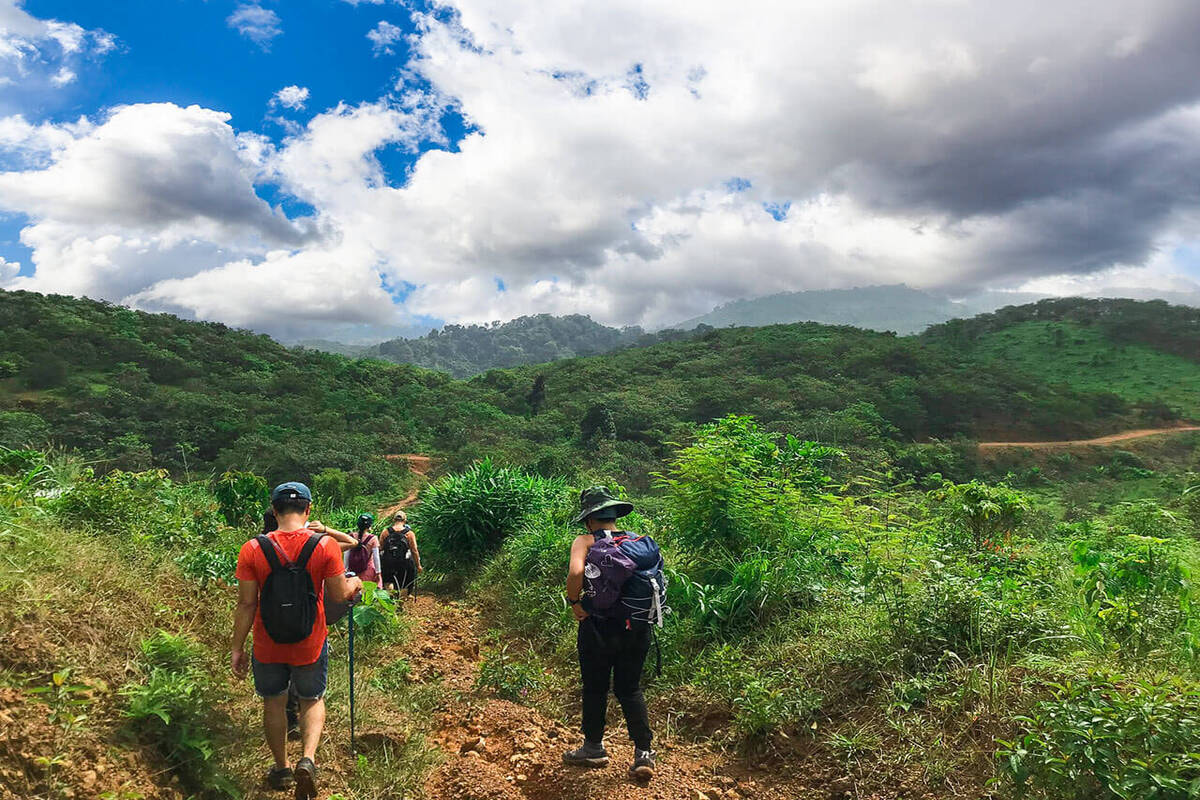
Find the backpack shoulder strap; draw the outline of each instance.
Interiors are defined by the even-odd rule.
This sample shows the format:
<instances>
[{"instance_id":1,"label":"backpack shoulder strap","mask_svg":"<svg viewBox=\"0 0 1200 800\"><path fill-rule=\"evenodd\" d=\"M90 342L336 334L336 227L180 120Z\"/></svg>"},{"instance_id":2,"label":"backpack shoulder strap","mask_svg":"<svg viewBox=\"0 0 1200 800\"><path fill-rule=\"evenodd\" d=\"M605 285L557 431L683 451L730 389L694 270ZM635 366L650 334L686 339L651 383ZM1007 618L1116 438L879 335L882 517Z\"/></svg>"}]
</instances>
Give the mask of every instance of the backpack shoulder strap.
<instances>
[{"instance_id":1,"label":"backpack shoulder strap","mask_svg":"<svg viewBox=\"0 0 1200 800\"><path fill-rule=\"evenodd\" d=\"M272 573L283 568L275 543L268 536L259 534L256 539Z\"/></svg>"},{"instance_id":2,"label":"backpack shoulder strap","mask_svg":"<svg viewBox=\"0 0 1200 800\"><path fill-rule=\"evenodd\" d=\"M302 569L307 567L307 563L323 537L323 534L310 534L309 538L294 563L296 567Z\"/></svg>"}]
</instances>

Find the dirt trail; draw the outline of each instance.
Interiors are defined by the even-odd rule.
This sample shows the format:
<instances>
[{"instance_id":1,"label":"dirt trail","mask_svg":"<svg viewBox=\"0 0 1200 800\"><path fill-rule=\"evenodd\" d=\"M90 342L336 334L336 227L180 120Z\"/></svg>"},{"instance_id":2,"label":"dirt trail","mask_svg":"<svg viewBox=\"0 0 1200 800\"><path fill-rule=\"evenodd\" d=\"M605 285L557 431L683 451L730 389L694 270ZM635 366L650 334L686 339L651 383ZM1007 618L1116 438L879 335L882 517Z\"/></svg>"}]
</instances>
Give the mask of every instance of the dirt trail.
<instances>
[{"instance_id":1,"label":"dirt trail","mask_svg":"<svg viewBox=\"0 0 1200 800\"><path fill-rule=\"evenodd\" d=\"M1182 425L1173 427L1131 430L1116 434L1084 440L1041 441L1031 442L980 442L978 446L982 449L1018 448L1045 449L1067 447L1108 445L1130 440L1165 434L1200 430L1200 425Z\"/></svg>"},{"instance_id":2,"label":"dirt trail","mask_svg":"<svg viewBox=\"0 0 1200 800\"><path fill-rule=\"evenodd\" d=\"M626 772L634 754L615 698L610 697L606 744L612 760L607 770L572 769L561 764L562 753L579 745L578 716L567 722L557 706L535 708L492 697L475 686L481 659L480 642L488 627L477 608L467 602L426 593L406 602L403 613L413 619L413 637L401 648L415 683L441 682L446 699L435 719L429 739L446 754L446 761L428 776L424 789L428 800L763 800L923 800L961 796L955 792L933 791L907 769L883 775L864 775L824 749L795 740L768 759L747 759L713 749L710 744L664 735L659 701L651 700L652 723L656 724L658 763L655 777L648 786L631 781ZM428 456L406 454L387 457L408 460L414 473L424 477L432 466ZM389 510L404 508L416 501L416 489Z\"/></svg>"},{"instance_id":3,"label":"dirt trail","mask_svg":"<svg viewBox=\"0 0 1200 800\"><path fill-rule=\"evenodd\" d=\"M384 457L389 460L403 460L408 462L409 469L418 479L406 497L397 503L381 511L381 519L388 519L398 511L412 505L416 501L424 478L432 467L432 460L428 455L412 454L392 454Z\"/></svg>"},{"instance_id":4,"label":"dirt trail","mask_svg":"<svg viewBox=\"0 0 1200 800\"><path fill-rule=\"evenodd\" d=\"M483 626L473 608L425 594L405 605L405 613L416 617L418 634L405 648L414 681L443 680L452 699L438 718L431 739L448 755L447 761L430 775L425 789L430 800L696 800L700 797L718 800L748 797L775 800L829 797L838 775L814 775L810 764L807 779L822 777L829 781L821 788L806 786L804 781L775 772L751 773L741 761L729 759L703 746L660 738L655 744L660 756L656 778L646 787L626 777L633 753L612 699L607 742L612 764L604 770L579 770L561 765L562 751L578 746L577 724L568 724L554 714L481 694L473 689L480 658L479 637Z\"/></svg>"}]
</instances>

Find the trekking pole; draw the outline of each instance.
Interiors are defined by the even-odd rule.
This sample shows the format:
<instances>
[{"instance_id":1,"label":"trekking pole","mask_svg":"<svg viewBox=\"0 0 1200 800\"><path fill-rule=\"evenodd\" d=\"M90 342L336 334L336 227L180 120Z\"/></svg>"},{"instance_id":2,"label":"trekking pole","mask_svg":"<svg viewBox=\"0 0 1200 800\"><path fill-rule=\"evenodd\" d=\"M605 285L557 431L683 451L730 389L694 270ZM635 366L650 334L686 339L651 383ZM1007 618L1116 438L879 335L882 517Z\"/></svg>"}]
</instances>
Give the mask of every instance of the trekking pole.
<instances>
[{"instance_id":1,"label":"trekking pole","mask_svg":"<svg viewBox=\"0 0 1200 800\"><path fill-rule=\"evenodd\" d=\"M350 731L350 743L351 757L355 756L355 690L354 667L354 617L353 606L347 616L348 634L349 678Z\"/></svg>"}]
</instances>

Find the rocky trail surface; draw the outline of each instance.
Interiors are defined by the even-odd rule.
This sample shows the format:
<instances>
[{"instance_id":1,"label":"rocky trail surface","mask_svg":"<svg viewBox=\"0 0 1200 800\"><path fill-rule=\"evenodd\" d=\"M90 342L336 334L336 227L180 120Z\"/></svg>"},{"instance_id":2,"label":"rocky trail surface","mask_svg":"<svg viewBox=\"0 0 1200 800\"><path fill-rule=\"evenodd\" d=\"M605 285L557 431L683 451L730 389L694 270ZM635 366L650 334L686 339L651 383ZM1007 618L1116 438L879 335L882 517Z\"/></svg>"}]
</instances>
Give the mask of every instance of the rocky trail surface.
<instances>
[{"instance_id":1,"label":"rocky trail surface","mask_svg":"<svg viewBox=\"0 0 1200 800\"><path fill-rule=\"evenodd\" d=\"M431 739L447 756L446 761L428 776L425 791L429 800L733 800L740 797L767 800L809 800L850 797L859 798L922 797L924 792L901 789L878 794L852 791L853 784L842 768L826 759L809 760L801 756L763 763L712 750L709 746L660 736L654 743L660 757L655 777L648 785L635 782L626 774L633 755L615 699L611 699L607 743L612 763L605 769L568 768L561 763L562 752L579 745L578 720L566 721L552 710L541 710L481 694L474 687L480 656L481 619L469 605L426 594L406 604L404 613L412 616L416 633L405 648L414 681L442 680L449 699L438 716Z\"/></svg>"},{"instance_id":2,"label":"rocky trail surface","mask_svg":"<svg viewBox=\"0 0 1200 800\"><path fill-rule=\"evenodd\" d=\"M1114 444L1136 439L1167 434L1200 430L1200 425L1182 425L1171 427L1131 430L1120 433L1084 440L1070 440L1023 442L1008 442L1004 441L982 442L978 445L980 449L1021 448L1038 449L1046 449L1085 446L1100 446Z\"/></svg>"},{"instance_id":3,"label":"rocky trail surface","mask_svg":"<svg viewBox=\"0 0 1200 800\"><path fill-rule=\"evenodd\" d=\"M660 765L656 779L644 788L628 779L625 771L633 755L620 723L607 744L613 762L604 771L568 768L561 764L562 751L578 746L578 736L573 727L529 707L502 700L472 695L478 663L480 619L466 606L425 595L406 606L405 612L414 616L422 633L414 638L408 657L415 678L441 678L456 698L440 716L433 740L451 757L428 777L427 794L433 800L541 800L580 798L688 798L757 797L780 796L760 793L755 782L716 776L711 757L660 743Z\"/></svg>"}]
</instances>

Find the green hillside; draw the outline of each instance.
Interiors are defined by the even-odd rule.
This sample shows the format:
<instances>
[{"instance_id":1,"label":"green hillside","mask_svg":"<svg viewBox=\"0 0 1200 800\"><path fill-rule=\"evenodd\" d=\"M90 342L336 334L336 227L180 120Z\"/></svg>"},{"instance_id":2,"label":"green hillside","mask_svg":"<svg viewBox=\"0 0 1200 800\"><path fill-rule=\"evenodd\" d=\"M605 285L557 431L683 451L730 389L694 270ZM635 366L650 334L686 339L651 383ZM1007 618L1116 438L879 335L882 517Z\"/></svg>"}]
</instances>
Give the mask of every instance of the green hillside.
<instances>
[{"instance_id":1,"label":"green hillside","mask_svg":"<svg viewBox=\"0 0 1200 800\"><path fill-rule=\"evenodd\" d=\"M1200 596L1192 578L1200 561L1200 433L1164 437L1151 448L979 459L969 438L992 434L1052 438L1114 431L1187 409L1198 371L1191 312L1158 304L1088 301L1019 307L907 337L812 323L710 330L694 337L455 379L423 368L286 348L261 335L78 299L0 292L0 695L0 796L121 800L256 797L264 763L256 697L228 675L232 569L239 548L254 531L270 484L297 477L312 483L321 520L343 528L419 489L410 512L426 569L419 600L399 608L377 592L357 611L358 751L348 750L347 636L332 632L328 737L320 748L324 791L344 800L528 798L633 796L621 769L582 779L560 766L579 709L574 621L561 593L579 489L603 481L638 508L622 523L661 542L669 568L661 670L646 670L645 684L663 770L652 790L668 800L699 797L1058 800L1189 799L1200 778ZM383 455L409 451L437 457L425 486Z\"/></svg>"},{"instance_id":2,"label":"green hillside","mask_svg":"<svg viewBox=\"0 0 1200 800\"><path fill-rule=\"evenodd\" d=\"M809 324L715 330L690 338L534 366L491 371L466 382L411 366L285 348L264 336L79 299L0 292L0 445L51 445L75 449L107 466L126 468L166 467L174 472L253 467L267 474L309 477L329 468L359 475L372 491L385 491L404 478L386 453L433 452L454 466L469 463L485 451L549 472L577 470L596 441L608 442L606 468L643 486L673 441L685 440L694 426L729 413L750 413L780 432L877 450L934 437L1009 435L1052 438L1115 430L1127 423L1112 394L1050 384L1023 367L975 362L966 343Z\"/></svg>"},{"instance_id":3,"label":"green hillside","mask_svg":"<svg viewBox=\"0 0 1200 800\"><path fill-rule=\"evenodd\" d=\"M1087 392L1112 392L1132 405L1141 406L1165 405L1190 419L1200 419L1200 362L1134 342L1116 343L1100 328L1072 322L1031 322L1013 324L1001 330L984 334L976 341L973 352L983 364L992 363L1034 374L1051 384L1065 384Z\"/></svg>"}]
</instances>

